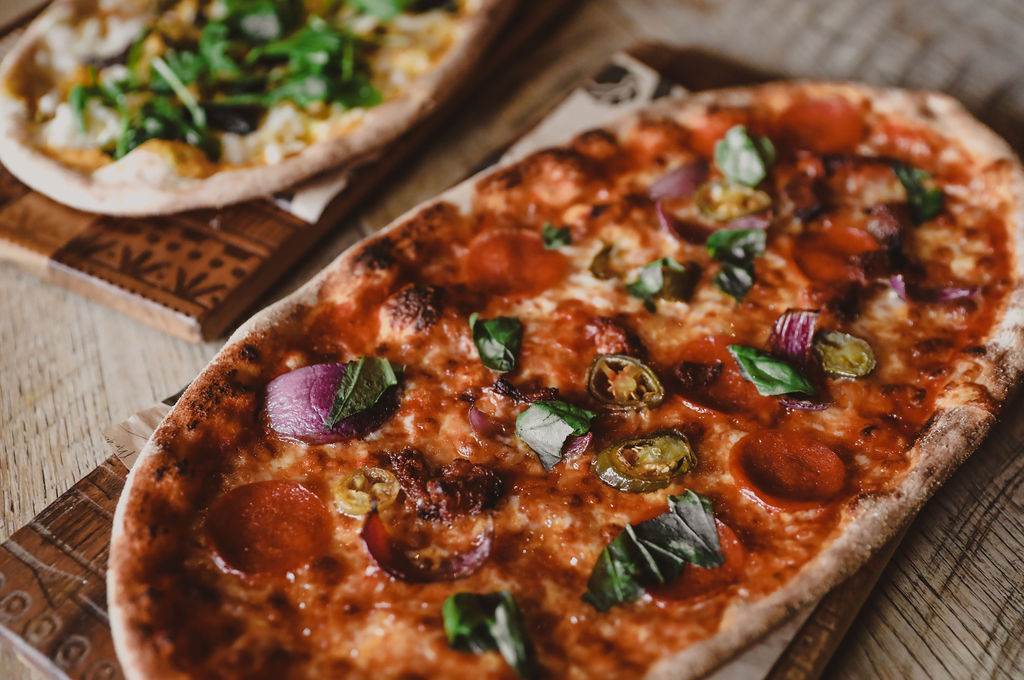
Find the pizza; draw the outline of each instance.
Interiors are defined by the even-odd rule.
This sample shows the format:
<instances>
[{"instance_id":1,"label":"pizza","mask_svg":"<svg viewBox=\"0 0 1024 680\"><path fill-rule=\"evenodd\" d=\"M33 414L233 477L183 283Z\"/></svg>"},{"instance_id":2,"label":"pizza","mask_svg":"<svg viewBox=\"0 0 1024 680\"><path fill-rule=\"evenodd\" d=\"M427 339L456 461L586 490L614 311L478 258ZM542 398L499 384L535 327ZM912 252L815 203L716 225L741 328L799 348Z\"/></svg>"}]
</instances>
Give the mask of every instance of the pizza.
<instances>
[{"instance_id":1,"label":"pizza","mask_svg":"<svg viewBox=\"0 0 1024 680\"><path fill-rule=\"evenodd\" d=\"M269 195L339 164L360 162L373 155L435 107L483 54L487 43L514 6L513 0L82 0L58 0L28 27L0 66L0 162L25 184L57 201L88 211L128 215L158 214L227 204Z\"/></svg>"},{"instance_id":2,"label":"pizza","mask_svg":"<svg viewBox=\"0 0 1024 680\"><path fill-rule=\"evenodd\" d=\"M783 82L661 100L649 109L482 175L347 251L294 295L257 315L238 330L161 424L131 473L115 516L107 596L116 649L128 678L267 677L424 678L428 677L691 678L712 668L851 573L904 523L981 440L1021 372L1024 175L1011 149L946 95L835 83Z\"/></svg>"}]
</instances>

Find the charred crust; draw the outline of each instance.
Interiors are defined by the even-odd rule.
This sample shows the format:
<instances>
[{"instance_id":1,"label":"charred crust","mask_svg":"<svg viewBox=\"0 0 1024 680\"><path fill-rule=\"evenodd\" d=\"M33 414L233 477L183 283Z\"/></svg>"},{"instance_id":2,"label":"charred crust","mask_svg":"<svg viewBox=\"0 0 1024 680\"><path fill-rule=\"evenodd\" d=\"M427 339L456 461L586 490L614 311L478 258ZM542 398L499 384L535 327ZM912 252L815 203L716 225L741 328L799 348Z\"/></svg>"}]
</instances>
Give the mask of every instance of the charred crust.
<instances>
[{"instance_id":1,"label":"charred crust","mask_svg":"<svg viewBox=\"0 0 1024 680\"><path fill-rule=\"evenodd\" d=\"M385 310L394 325L404 328L411 328L417 331L427 330L436 324L440 316L442 294L441 290L433 286L417 284L409 284L390 297L385 303Z\"/></svg>"},{"instance_id":2,"label":"charred crust","mask_svg":"<svg viewBox=\"0 0 1024 680\"><path fill-rule=\"evenodd\" d=\"M256 346L250 343L243 343L239 350L239 356L245 361L252 363L258 362L260 358L260 351Z\"/></svg>"},{"instance_id":3,"label":"charred crust","mask_svg":"<svg viewBox=\"0 0 1024 680\"><path fill-rule=\"evenodd\" d=\"M384 237L367 243L356 255L353 262L356 272L367 273L381 271L389 269L397 263L393 253L394 243L388 238Z\"/></svg>"}]
</instances>

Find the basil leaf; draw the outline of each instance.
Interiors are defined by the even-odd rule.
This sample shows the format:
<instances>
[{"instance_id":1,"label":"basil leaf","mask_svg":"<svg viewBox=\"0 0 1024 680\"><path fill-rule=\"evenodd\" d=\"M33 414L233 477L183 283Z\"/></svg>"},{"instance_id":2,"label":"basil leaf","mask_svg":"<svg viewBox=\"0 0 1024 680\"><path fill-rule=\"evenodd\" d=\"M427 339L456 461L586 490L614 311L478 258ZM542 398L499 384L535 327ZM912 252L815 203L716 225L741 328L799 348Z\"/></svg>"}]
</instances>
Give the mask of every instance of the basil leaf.
<instances>
[{"instance_id":1,"label":"basil leaf","mask_svg":"<svg viewBox=\"0 0 1024 680\"><path fill-rule=\"evenodd\" d=\"M569 227L555 228L550 221L543 226L541 234L545 248L550 250L573 244Z\"/></svg>"},{"instance_id":2,"label":"basil leaf","mask_svg":"<svg viewBox=\"0 0 1024 680\"><path fill-rule=\"evenodd\" d=\"M721 171L728 179L737 183L752 187L760 183L767 175L767 170L775 158L774 148L769 139L762 137L751 138L742 124L729 129L723 138L716 142L714 150L715 161Z\"/></svg>"},{"instance_id":3,"label":"basil leaf","mask_svg":"<svg viewBox=\"0 0 1024 680\"><path fill-rule=\"evenodd\" d=\"M753 271L741 265L736 265L726 261L714 279L715 286L741 303L754 282Z\"/></svg>"},{"instance_id":4,"label":"basil leaf","mask_svg":"<svg viewBox=\"0 0 1024 680\"><path fill-rule=\"evenodd\" d=\"M545 469L549 471L563 458L562 449L569 437L585 435L590 429L591 422L597 414L560 401L536 401L518 416L516 422L516 433L537 455Z\"/></svg>"},{"instance_id":5,"label":"basil leaf","mask_svg":"<svg viewBox=\"0 0 1024 680\"><path fill-rule=\"evenodd\" d=\"M706 247L712 257L717 260L737 264L748 263L764 253L766 244L766 231L758 229L722 229L711 233L706 242Z\"/></svg>"},{"instance_id":6,"label":"basil leaf","mask_svg":"<svg viewBox=\"0 0 1024 680\"><path fill-rule=\"evenodd\" d=\"M508 372L515 369L523 332L522 325L519 319L514 317L499 317L482 321L477 313L472 313L469 320L472 337L482 363L488 368L500 372Z\"/></svg>"},{"instance_id":7,"label":"basil leaf","mask_svg":"<svg viewBox=\"0 0 1024 680\"><path fill-rule=\"evenodd\" d=\"M722 229L711 234L706 243L706 247L712 257L722 263L721 269L714 279L716 286L725 293L741 301L754 283L754 259L764 253L766 244L766 232L758 229Z\"/></svg>"},{"instance_id":8,"label":"basil leaf","mask_svg":"<svg viewBox=\"0 0 1024 680\"><path fill-rule=\"evenodd\" d=\"M813 396L817 393L816 387L787 362L760 350L754 348L737 345L729 345L728 349L734 358L744 379L754 384L758 392L764 396L772 396L795 393L800 393Z\"/></svg>"},{"instance_id":9,"label":"basil leaf","mask_svg":"<svg viewBox=\"0 0 1024 680\"><path fill-rule=\"evenodd\" d=\"M655 311L654 298L670 300L687 300L692 294L699 277L699 270L695 265L683 266L670 257L665 257L650 263L641 269L635 281L625 286L627 291L634 296L644 300L644 307L651 312Z\"/></svg>"},{"instance_id":10,"label":"basil leaf","mask_svg":"<svg viewBox=\"0 0 1024 680\"><path fill-rule=\"evenodd\" d=\"M341 420L370 408L377 403L387 389L397 384L397 376L391 363L387 359L361 357L357 360L347 363L345 372L337 389L331 411L324 423L324 430L329 430L337 425Z\"/></svg>"},{"instance_id":11,"label":"basil leaf","mask_svg":"<svg viewBox=\"0 0 1024 680\"><path fill-rule=\"evenodd\" d=\"M941 188L928 188L924 187L924 181L932 177L929 173L895 160L892 164L894 172L906 191L910 213L915 223L920 224L935 216L942 209L944 198Z\"/></svg>"},{"instance_id":12,"label":"basil leaf","mask_svg":"<svg viewBox=\"0 0 1024 680\"><path fill-rule=\"evenodd\" d=\"M537 671L534 650L519 609L512 595L507 590L485 594L477 594L465 592L453 594L446 599L442 607L444 627L450 646L455 649L475 653L497 650L521 677L528 678L535 676Z\"/></svg>"},{"instance_id":13,"label":"basil leaf","mask_svg":"<svg viewBox=\"0 0 1024 680\"><path fill-rule=\"evenodd\" d=\"M606 611L617 603L635 601L643 594L646 586L668 582L679 576L687 563L706 568L718 567L724 563L710 502L707 498L689 490L680 495L668 496L668 510L658 516L635 525L628 525L600 554L588 582L588 588L582 599L600 611Z\"/></svg>"}]
</instances>

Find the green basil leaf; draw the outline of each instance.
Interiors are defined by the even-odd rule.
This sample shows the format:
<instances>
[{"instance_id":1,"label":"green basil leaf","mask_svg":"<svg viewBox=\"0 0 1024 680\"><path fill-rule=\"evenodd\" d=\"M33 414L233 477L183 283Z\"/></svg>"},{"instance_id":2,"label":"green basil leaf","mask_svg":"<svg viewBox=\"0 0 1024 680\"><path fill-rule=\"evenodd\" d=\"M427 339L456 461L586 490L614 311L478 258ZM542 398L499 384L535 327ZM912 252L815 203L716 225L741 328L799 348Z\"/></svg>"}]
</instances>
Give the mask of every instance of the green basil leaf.
<instances>
[{"instance_id":1,"label":"green basil leaf","mask_svg":"<svg viewBox=\"0 0 1024 680\"><path fill-rule=\"evenodd\" d=\"M650 263L641 269L635 281L625 286L630 294L643 300L645 308L649 311L655 311L654 298L670 300L688 300L692 294L700 274L699 270L695 265L683 266L670 257L665 257Z\"/></svg>"},{"instance_id":2,"label":"green basil leaf","mask_svg":"<svg viewBox=\"0 0 1024 680\"><path fill-rule=\"evenodd\" d=\"M764 253L766 245L766 232L758 229L722 229L711 234L706 243L706 247L712 257L722 263L721 271L715 276L714 282L718 288L741 302L754 283L754 259Z\"/></svg>"},{"instance_id":3,"label":"green basil leaf","mask_svg":"<svg viewBox=\"0 0 1024 680\"><path fill-rule=\"evenodd\" d=\"M716 164L727 178L737 183L752 187L760 183L767 175L767 169L774 160L775 152L770 140L764 137L752 138L742 124L729 129L723 138L716 142L714 152Z\"/></svg>"},{"instance_id":4,"label":"green basil leaf","mask_svg":"<svg viewBox=\"0 0 1024 680\"><path fill-rule=\"evenodd\" d=\"M731 262L735 264L746 264L764 253L766 245L766 231L758 229L722 229L714 232L709 236L706 242L706 247L712 258L725 262Z\"/></svg>"},{"instance_id":5,"label":"green basil leaf","mask_svg":"<svg viewBox=\"0 0 1024 680\"><path fill-rule=\"evenodd\" d=\"M720 271L714 276L714 282L717 288L740 302L742 301L754 282L753 270L741 265L737 265L730 262L723 262Z\"/></svg>"},{"instance_id":6,"label":"green basil leaf","mask_svg":"<svg viewBox=\"0 0 1024 680\"><path fill-rule=\"evenodd\" d=\"M538 456L546 471L550 471L562 458L562 448L570 436L581 436L589 432L591 422L597 414L564 402L551 400L535 402L519 415L516 421L516 433Z\"/></svg>"},{"instance_id":7,"label":"green basil leaf","mask_svg":"<svg viewBox=\"0 0 1024 680\"><path fill-rule=\"evenodd\" d=\"M812 383L787 362L763 351L754 348L737 345L729 345L728 349L734 358L744 379L753 383L760 394L766 396L772 396L797 393L813 396L818 392Z\"/></svg>"},{"instance_id":8,"label":"green basil leaf","mask_svg":"<svg viewBox=\"0 0 1024 680\"><path fill-rule=\"evenodd\" d=\"M929 173L895 160L892 165L894 172L906 191L909 209L913 220L916 224L920 224L932 218L943 208L944 196L940 188L925 188L924 181L932 177Z\"/></svg>"},{"instance_id":9,"label":"green basil leaf","mask_svg":"<svg viewBox=\"0 0 1024 680\"><path fill-rule=\"evenodd\" d=\"M646 586L665 583L677 578L687 563L706 568L720 567L724 562L712 511L710 500L690 490L678 495L668 497L668 510L658 516L635 525L628 525L601 553L591 574L583 600L601 611L606 611L616 604L637 600L643 593Z\"/></svg>"},{"instance_id":10,"label":"green basil leaf","mask_svg":"<svg viewBox=\"0 0 1024 680\"><path fill-rule=\"evenodd\" d=\"M545 249L555 249L572 244L571 232L569 227L555 228L551 222L547 222L542 229L542 237Z\"/></svg>"},{"instance_id":11,"label":"green basil leaf","mask_svg":"<svg viewBox=\"0 0 1024 680\"><path fill-rule=\"evenodd\" d=\"M488 368L500 372L508 372L514 370L521 345L523 328L519 319L514 317L499 317L492 319L479 319L478 313L473 313L469 319L472 338L482 363Z\"/></svg>"},{"instance_id":12,"label":"green basil leaf","mask_svg":"<svg viewBox=\"0 0 1024 680\"><path fill-rule=\"evenodd\" d=\"M442 611L444 627L450 646L457 650L475 653L497 650L522 678L533 678L537 672L534 650L519 609L512 595L507 590L493 593L479 594L464 592L451 595L443 602Z\"/></svg>"},{"instance_id":13,"label":"green basil leaf","mask_svg":"<svg viewBox=\"0 0 1024 680\"><path fill-rule=\"evenodd\" d=\"M357 413L364 411L377 403L386 390L397 384L398 380L394 368L387 359L360 357L359 359L346 364L346 370L337 389L331 411L324 424L324 431L334 427L342 420Z\"/></svg>"}]
</instances>

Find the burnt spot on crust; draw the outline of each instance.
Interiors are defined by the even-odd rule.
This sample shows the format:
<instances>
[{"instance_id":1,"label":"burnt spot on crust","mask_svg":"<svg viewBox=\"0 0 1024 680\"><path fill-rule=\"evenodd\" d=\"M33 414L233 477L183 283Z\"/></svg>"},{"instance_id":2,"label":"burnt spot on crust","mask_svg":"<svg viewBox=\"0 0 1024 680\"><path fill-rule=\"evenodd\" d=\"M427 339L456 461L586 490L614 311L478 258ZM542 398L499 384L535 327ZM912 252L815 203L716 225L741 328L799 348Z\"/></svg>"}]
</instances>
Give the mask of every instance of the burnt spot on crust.
<instances>
[{"instance_id":1,"label":"burnt spot on crust","mask_svg":"<svg viewBox=\"0 0 1024 680\"><path fill-rule=\"evenodd\" d=\"M354 268L357 273L368 273L386 270L394 266L396 262L393 252L393 243L389 238L383 237L366 244L356 255L354 259Z\"/></svg>"},{"instance_id":2,"label":"burnt spot on crust","mask_svg":"<svg viewBox=\"0 0 1024 680\"><path fill-rule=\"evenodd\" d=\"M390 297L384 304L384 310L391 325L399 329L412 329L419 332L429 329L436 324L440 316L442 291L434 286L417 284L409 284Z\"/></svg>"},{"instance_id":3,"label":"burnt spot on crust","mask_svg":"<svg viewBox=\"0 0 1024 680\"><path fill-rule=\"evenodd\" d=\"M386 460L400 482L402 489L420 517L447 521L457 517L477 514L493 507L502 495L503 487L500 477L491 469L472 463L466 459L457 459L434 472L429 469L422 453L414 449L407 449L386 454Z\"/></svg>"},{"instance_id":4,"label":"burnt spot on crust","mask_svg":"<svg viewBox=\"0 0 1024 680\"><path fill-rule=\"evenodd\" d=\"M239 351L239 356L244 360L251 363L255 363L259 361L260 357L260 351L256 346L250 343L243 343Z\"/></svg>"},{"instance_id":5,"label":"burnt spot on crust","mask_svg":"<svg viewBox=\"0 0 1024 680\"><path fill-rule=\"evenodd\" d=\"M645 347L637 335L627 326L623 320L610 317L596 317L587 323L584 330L585 335L593 344L598 354L623 354L641 358L645 355Z\"/></svg>"}]
</instances>

